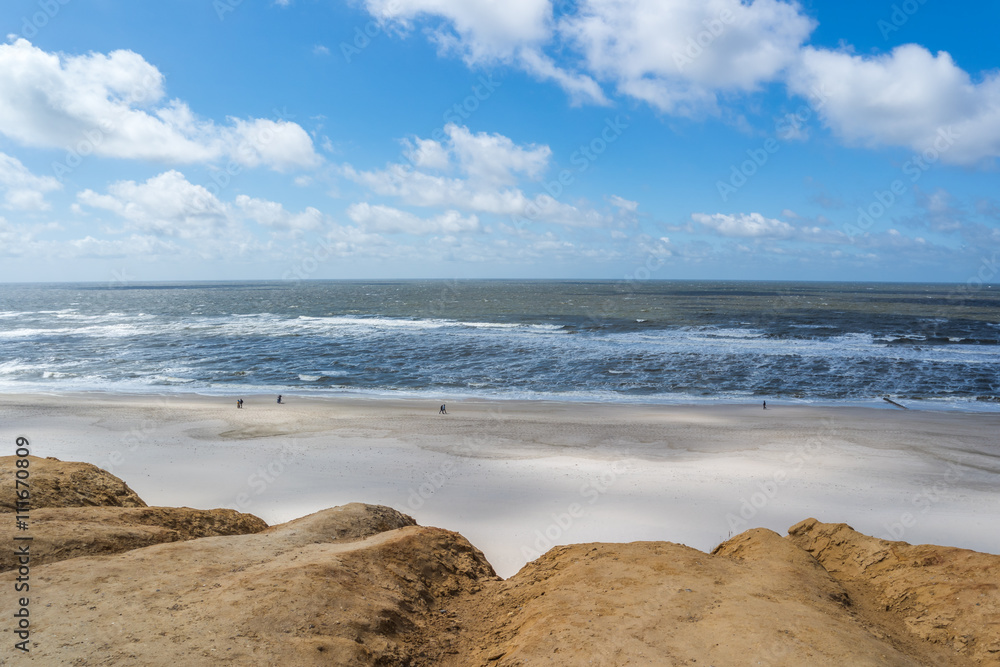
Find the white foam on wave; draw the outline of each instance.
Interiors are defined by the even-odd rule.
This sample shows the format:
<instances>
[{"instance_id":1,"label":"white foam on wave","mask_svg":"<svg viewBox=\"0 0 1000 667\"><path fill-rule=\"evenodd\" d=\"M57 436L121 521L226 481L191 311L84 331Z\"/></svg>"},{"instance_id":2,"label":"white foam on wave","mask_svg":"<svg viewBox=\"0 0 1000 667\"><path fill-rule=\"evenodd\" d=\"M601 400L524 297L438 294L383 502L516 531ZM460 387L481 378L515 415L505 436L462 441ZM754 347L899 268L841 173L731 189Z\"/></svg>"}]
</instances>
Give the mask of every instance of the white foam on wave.
<instances>
[{"instance_id":1,"label":"white foam on wave","mask_svg":"<svg viewBox=\"0 0 1000 667\"><path fill-rule=\"evenodd\" d=\"M29 338L66 333L67 330L61 329L19 328L21 329L13 329L5 331L0 331L0 338L10 339Z\"/></svg>"},{"instance_id":2,"label":"white foam on wave","mask_svg":"<svg viewBox=\"0 0 1000 667\"><path fill-rule=\"evenodd\" d=\"M42 326L17 328L0 332L0 338L17 339L49 336L74 335L96 338L124 338L175 333L184 335L192 333L205 336L235 337L251 335L280 337L285 335L358 336L454 329L514 334L525 333L566 333L561 325L547 324L475 322L434 318L407 318L340 316L304 316L290 317L267 313L237 314L221 316L197 316L166 321L154 315L114 313L102 315L86 315L70 309L61 311L37 311L56 317Z\"/></svg>"},{"instance_id":3,"label":"white foam on wave","mask_svg":"<svg viewBox=\"0 0 1000 667\"><path fill-rule=\"evenodd\" d=\"M25 371L35 370L36 367L26 364L23 359L18 358L7 361L0 362L0 375L16 375L21 374Z\"/></svg>"},{"instance_id":4,"label":"white foam on wave","mask_svg":"<svg viewBox=\"0 0 1000 667\"><path fill-rule=\"evenodd\" d=\"M186 378L168 375L161 375L155 374L148 377L150 381L155 384L159 383L178 384L189 384L197 381L193 378Z\"/></svg>"}]
</instances>

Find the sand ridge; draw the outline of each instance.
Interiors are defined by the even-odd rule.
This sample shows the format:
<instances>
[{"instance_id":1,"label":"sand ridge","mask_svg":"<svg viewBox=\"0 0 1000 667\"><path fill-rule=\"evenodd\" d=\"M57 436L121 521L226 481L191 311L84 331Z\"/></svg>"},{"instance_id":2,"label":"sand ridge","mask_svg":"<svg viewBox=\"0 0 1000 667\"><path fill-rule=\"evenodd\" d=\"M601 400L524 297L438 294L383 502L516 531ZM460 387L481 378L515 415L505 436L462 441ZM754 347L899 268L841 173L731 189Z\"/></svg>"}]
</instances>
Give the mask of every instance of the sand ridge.
<instances>
[{"instance_id":1,"label":"sand ridge","mask_svg":"<svg viewBox=\"0 0 1000 667\"><path fill-rule=\"evenodd\" d=\"M891 666L1000 664L1000 557L944 547L888 542L863 535L844 524L824 524L810 518L793 526L786 539L767 529L753 528L719 545L711 554L671 542L593 543L554 547L506 580L497 576L483 554L458 533L416 525L412 518L392 508L352 503L261 530L261 521L243 514L243 524L220 536L197 536L150 546L126 545L126 552L106 556L100 537L76 549L53 549L54 562L32 564L30 651L17 657L32 664L170 665L255 664L524 667L534 665L746 665ZM191 510L174 508L67 506L101 494L116 479L105 473L81 482L74 497L54 498L32 529L46 534L55 521L127 526L162 524L189 526ZM59 534L51 533L33 549L59 547ZM78 465L47 460L49 473ZM0 586L12 584L19 571L0 574ZM12 630L4 627L0 636L9 647Z\"/></svg>"}]
</instances>

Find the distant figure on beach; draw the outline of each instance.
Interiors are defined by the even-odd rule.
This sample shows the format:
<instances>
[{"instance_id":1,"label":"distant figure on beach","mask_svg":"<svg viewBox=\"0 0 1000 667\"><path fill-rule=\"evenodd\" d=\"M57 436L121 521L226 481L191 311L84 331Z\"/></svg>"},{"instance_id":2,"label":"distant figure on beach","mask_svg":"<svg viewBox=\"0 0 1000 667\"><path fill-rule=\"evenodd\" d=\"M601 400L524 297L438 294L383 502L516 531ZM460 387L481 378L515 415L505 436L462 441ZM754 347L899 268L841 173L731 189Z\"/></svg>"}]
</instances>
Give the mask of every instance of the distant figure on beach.
<instances>
[{"instance_id":1,"label":"distant figure on beach","mask_svg":"<svg viewBox=\"0 0 1000 667\"><path fill-rule=\"evenodd\" d=\"M277 399L277 403L280 404L282 403L282 395L278 395Z\"/></svg>"},{"instance_id":2,"label":"distant figure on beach","mask_svg":"<svg viewBox=\"0 0 1000 667\"><path fill-rule=\"evenodd\" d=\"M445 403L440 406L439 414L447 414L446 407Z\"/></svg>"},{"instance_id":3,"label":"distant figure on beach","mask_svg":"<svg viewBox=\"0 0 1000 667\"><path fill-rule=\"evenodd\" d=\"M767 408L766 404L766 400L764 400L763 403L763 409L766 410Z\"/></svg>"},{"instance_id":4,"label":"distant figure on beach","mask_svg":"<svg viewBox=\"0 0 1000 667\"><path fill-rule=\"evenodd\" d=\"M238 409L242 409L243 407L243 399L241 398L237 400L237 405Z\"/></svg>"}]
</instances>

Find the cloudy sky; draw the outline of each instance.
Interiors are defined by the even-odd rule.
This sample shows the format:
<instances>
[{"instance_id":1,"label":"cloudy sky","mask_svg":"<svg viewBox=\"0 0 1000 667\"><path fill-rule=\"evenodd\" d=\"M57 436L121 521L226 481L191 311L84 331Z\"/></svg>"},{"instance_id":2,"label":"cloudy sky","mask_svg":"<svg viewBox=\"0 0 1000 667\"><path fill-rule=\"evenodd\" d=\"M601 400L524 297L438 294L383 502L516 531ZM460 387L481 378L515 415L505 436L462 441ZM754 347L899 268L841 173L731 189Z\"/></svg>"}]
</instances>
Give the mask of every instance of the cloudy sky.
<instances>
[{"instance_id":1,"label":"cloudy sky","mask_svg":"<svg viewBox=\"0 0 1000 667\"><path fill-rule=\"evenodd\" d=\"M180 0L138 3L121 0L5 0L0 12L0 281L453 277L654 278L959 281L988 274L1000 283L1000 193L996 159L1000 156L1000 4L994 2L713 0Z\"/></svg>"}]
</instances>

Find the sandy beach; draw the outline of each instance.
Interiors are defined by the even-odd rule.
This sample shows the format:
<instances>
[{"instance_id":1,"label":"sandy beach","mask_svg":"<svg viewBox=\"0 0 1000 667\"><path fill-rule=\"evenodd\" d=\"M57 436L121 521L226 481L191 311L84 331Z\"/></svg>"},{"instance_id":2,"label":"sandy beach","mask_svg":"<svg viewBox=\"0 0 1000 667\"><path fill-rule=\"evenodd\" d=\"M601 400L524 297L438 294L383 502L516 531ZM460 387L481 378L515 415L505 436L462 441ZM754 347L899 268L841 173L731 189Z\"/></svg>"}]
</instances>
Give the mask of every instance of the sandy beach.
<instances>
[{"instance_id":1,"label":"sandy beach","mask_svg":"<svg viewBox=\"0 0 1000 667\"><path fill-rule=\"evenodd\" d=\"M439 403L381 398L307 398L287 395L282 406L271 396L245 396L245 408L237 411L234 398L95 394L0 396L0 426L12 448L16 435L29 438L33 455L93 463L125 479L149 505L239 509L275 524L351 501L387 505L413 516L420 524L457 530L481 550L504 578L555 544L668 540L708 551L723 540L754 526L781 532L805 517L846 524L880 538L960 547L1000 554L995 522L1000 510L999 414L837 407L735 405L679 406L500 401L449 401L447 415L437 415Z\"/></svg>"}]
</instances>

